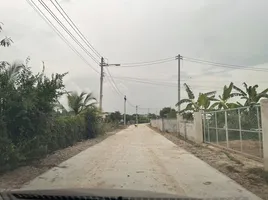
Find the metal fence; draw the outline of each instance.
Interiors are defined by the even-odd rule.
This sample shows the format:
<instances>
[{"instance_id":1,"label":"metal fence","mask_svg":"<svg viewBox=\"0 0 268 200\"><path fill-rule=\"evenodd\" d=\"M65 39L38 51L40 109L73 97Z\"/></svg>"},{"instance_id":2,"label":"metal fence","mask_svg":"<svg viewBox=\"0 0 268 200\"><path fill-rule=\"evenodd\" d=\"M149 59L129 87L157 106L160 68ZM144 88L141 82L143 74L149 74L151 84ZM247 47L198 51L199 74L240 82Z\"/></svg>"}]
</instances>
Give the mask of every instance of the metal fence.
<instances>
[{"instance_id":1,"label":"metal fence","mask_svg":"<svg viewBox=\"0 0 268 200\"><path fill-rule=\"evenodd\" d=\"M261 121L261 117L260 106L259 105L252 107L244 107L233 109L204 112L203 116L204 130L204 142L209 143L223 147L259 158L263 158L263 150Z\"/></svg>"}]
</instances>

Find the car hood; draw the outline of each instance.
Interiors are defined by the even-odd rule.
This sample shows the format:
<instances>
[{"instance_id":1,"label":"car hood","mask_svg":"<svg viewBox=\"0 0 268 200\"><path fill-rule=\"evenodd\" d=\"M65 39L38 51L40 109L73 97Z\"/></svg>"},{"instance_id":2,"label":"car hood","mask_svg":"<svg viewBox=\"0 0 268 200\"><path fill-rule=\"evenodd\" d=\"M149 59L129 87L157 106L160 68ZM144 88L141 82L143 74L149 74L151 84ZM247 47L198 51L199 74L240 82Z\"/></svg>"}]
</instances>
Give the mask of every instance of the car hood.
<instances>
[{"instance_id":1,"label":"car hood","mask_svg":"<svg viewBox=\"0 0 268 200\"><path fill-rule=\"evenodd\" d=\"M66 199L67 196L70 199L91 199L95 197L98 198L117 198L122 197L123 199L128 198L128 199L133 198L167 198L178 199L182 198L193 199L198 199L196 198L192 198L184 196L181 196L173 194L157 193L149 191L130 190L120 189L109 189L81 188L77 189L72 188L68 189L62 189L40 190L18 190L6 191L1 193L3 200L10 199L52 199Z\"/></svg>"}]
</instances>

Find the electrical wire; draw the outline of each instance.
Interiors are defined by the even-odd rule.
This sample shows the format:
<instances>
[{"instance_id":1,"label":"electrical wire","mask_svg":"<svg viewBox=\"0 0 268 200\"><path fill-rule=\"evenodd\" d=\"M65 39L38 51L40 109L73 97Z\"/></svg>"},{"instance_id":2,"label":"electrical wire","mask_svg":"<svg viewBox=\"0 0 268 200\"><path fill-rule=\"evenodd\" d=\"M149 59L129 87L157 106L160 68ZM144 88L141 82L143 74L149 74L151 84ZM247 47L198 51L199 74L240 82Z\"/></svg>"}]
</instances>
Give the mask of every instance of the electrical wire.
<instances>
[{"instance_id":1,"label":"electrical wire","mask_svg":"<svg viewBox=\"0 0 268 200\"><path fill-rule=\"evenodd\" d=\"M197 59L190 58L186 57L183 57L183 60L186 61L194 63L197 63L202 64L215 66L219 67L235 69L245 70L256 71L263 71L267 72L268 70L268 69L263 68L251 67L243 66L239 65L235 65L225 64L213 62L208 61L204 61ZM216 71L215 73L217 73Z\"/></svg>"},{"instance_id":2,"label":"electrical wire","mask_svg":"<svg viewBox=\"0 0 268 200\"><path fill-rule=\"evenodd\" d=\"M228 64L216 62L204 60L194 58L182 56L183 61L185 59L197 61L202 62L214 64L218 65L227 66L242 67L243 68L244 66L244 68L248 66L246 66L238 65Z\"/></svg>"},{"instance_id":3,"label":"electrical wire","mask_svg":"<svg viewBox=\"0 0 268 200\"><path fill-rule=\"evenodd\" d=\"M135 65L122 65L122 64L119 66L118 67L128 68L129 67L141 67L155 65L165 63L171 62L175 60L176 59L171 59L173 60L169 60L158 62L153 63L141 64L137 65L139 64Z\"/></svg>"},{"instance_id":4,"label":"electrical wire","mask_svg":"<svg viewBox=\"0 0 268 200\"><path fill-rule=\"evenodd\" d=\"M105 68L109 76L108 77L112 80L110 82L112 86L119 95L120 97L125 95L120 91L115 82L112 75L111 74L108 68Z\"/></svg>"},{"instance_id":5,"label":"electrical wire","mask_svg":"<svg viewBox=\"0 0 268 200\"><path fill-rule=\"evenodd\" d=\"M107 81L112 87L116 94L116 95L118 95L119 97L122 98L122 96L114 85L111 80L111 81L109 76L108 77L106 76L103 78L108 81ZM109 78L108 77L109 77Z\"/></svg>"},{"instance_id":6,"label":"electrical wire","mask_svg":"<svg viewBox=\"0 0 268 200\"><path fill-rule=\"evenodd\" d=\"M160 60L146 61L141 62L127 63L121 63L121 65L136 65L145 64L159 62L169 60L171 59L174 60L177 58L175 57L168 57L170 58L158 59Z\"/></svg>"},{"instance_id":7,"label":"electrical wire","mask_svg":"<svg viewBox=\"0 0 268 200\"><path fill-rule=\"evenodd\" d=\"M55 26L46 16L36 4L31 0L27 0L28 3L37 13L52 29L69 47L72 51L78 55L84 62L96 72L99 74L101 73L97 70L83 57L71 44L62 34Z\"/></svg>"},{"instance_id":8,"label":"electrical wire","mask_svg":"<svg viewBox=\"0 0 268 200\"><path fill-rule=\"evenodd\" d=\"M148 80L143 80L139 79L135 80L134 78L130 79L126 77L127 78L121 77L114 77L112 78L117 79L125 81L134 82L144 84L154 85L159 86L168 87L172 87L177 88L178 86L178 85L174 83L160 82L156 82ZM196 85L192 85L190 86L197 88L210 89L212 88L208 86L206 87L207 86ZM217 89L222 89L221 87L217 87ZM181 88L184 88L182 85Z\"/></svg>"},{"instance_id":9,"label":"electrical wire","mask_svg":"<svg viewBox=\"0 0 268 200\"><path fill-rule=\"evenodd\" d=\"M41 4L46 10L56 21L63 29L75 42L77 44L82 48L87 55L91 57L93 61L97 63L99 66L99 63L97 59L84 47L66 27L58 18L51 10L43 1L44 0L38 0Z\"/></svg>"},{"instance_id":10,"label":"electrical wire","mask_svg":"<svg viewBox=\"0 0 268 200\"><path fill-rule=\"evenodd\" d=\"M133 105L128 99L126 100L127 102L130 106L135 108L137 106Z\"/></svg>"},{"instance_id":11,"label":"electrical wire","mask_svg":"<svg viewBox=\"0 0 268 200\"><path fill-rule=\"evenodd\" d=\"M51 2L54 6L59 12L67 22L78 35L85 43L95 54L97 56L100 58L102 57L101 55L90 43L81 32L75 24L70 18L68 15L61 6L58 2L59 1L55 0L56 4L51 0L50 0Z\"/></svg>"}]
</instances>

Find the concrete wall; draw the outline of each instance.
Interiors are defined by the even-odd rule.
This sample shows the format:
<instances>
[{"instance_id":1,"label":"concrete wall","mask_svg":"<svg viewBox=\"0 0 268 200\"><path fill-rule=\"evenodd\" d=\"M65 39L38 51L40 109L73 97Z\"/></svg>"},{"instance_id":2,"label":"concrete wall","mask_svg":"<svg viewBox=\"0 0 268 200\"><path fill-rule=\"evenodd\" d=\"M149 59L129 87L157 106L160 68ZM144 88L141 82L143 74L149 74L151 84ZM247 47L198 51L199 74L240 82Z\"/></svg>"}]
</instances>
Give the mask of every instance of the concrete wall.
<instances>
[{"instance_id":1,"label":"concrete wall","mask_svg":"<svg viewBox=\"0 0 268 200\"><path fill-rule=\"evenodd\" d=\"M179 123L179 131L180 135L187 139L194 141L195 141L195 137L194 122L190 121L181 120L177 123Z\"/></svg>"},{"instance_id":2,"label":"concrete wall","mask_svg":"<svg viewBox=\"0 0 268 200\"><path fill-rule=\"evenodd\" d=\"M162 131L179 134L183 137L189 140L193 141L197 143L202 143L203 141L203 137L202 118L202 114L201 112L198 112L194 113L194 120L192 121L186 121L182 119L178 114L177 119L152 119L150 122L151 126L158 129Z\"/></svg>"},{"instance_id":3,"label":"concrete wall","mask_svg":"<svg viewBox=\"0 0 268 200\"><path fill-rule=\"evenodd\" d=\"M158 130L163 131L163 126L162 119L153 119L155 120L150 120L150 125L155 128L160 129Z\"/></svg>"},{"instance_id":4,"label":"concrete wall","mask_svg":"<svg viewBox=\"0 0 268 200\"><path fill-rule=\"evenodd\" d=\"M263 155L264 167L265 171L268 171L268 99L262 99L260 103L261 107L261 119L262 127L263 149Z\"/></svg>"},{"instance_id":5,"label":"concrete wall","mask_svg":"<svg viewBox=\"0 0 268 200\"><path fill-rule=\"evenodd\" d=\"M177 125L177 119L152 119L150 123L151 123L151 126L158 129L162 131L173 133L178 133L177 126L179 126L179 134L187 139L194 141L195 141L195 134L194 127L194 123L189 121L179 121Z\"/></svg>"},{"instance_id":6,"label":"concrete wall","mask_svg":"<svg viewBox=\"0 0 268 200\"><path fill-rule=\"evenodd\" d=\"M177 120L175 119L163 119L163 131L169 132L172 133L176 133L177 131Z\"/></svg>"}]
</instances>

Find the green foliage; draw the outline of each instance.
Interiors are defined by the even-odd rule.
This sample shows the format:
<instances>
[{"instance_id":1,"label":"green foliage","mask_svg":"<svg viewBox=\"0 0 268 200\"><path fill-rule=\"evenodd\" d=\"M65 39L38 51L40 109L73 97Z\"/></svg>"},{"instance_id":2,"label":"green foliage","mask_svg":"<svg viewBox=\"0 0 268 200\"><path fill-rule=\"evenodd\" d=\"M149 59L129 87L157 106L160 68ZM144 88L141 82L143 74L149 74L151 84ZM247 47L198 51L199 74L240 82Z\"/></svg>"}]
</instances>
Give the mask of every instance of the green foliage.
<instances>
[{"instance_id":1,"label":"green foliage","mask_svg":"<svg viewBox=\"0 0 268 200\"><path fill-rule=\"evenodd\" d=\"M88 93L83 92L79 94L76 91L68 93L67 97L68 101L68 105L71 112L72 112L76 115L80 114L82 112L90 107L92 107L94 106L96 102L96 98L94 97L92 93Z\"/></svg>"},{"instance_id":2,"label":"green foliage","mask_svg":"<svg viewBox=\"0 0 268 200\"><path fill-rule=\"evenodd\" d=\"M200 110L204 110L206 111L223 109L236 108L246 106L253 106L259 103L261 98L268 98L268 88L259 93L257 92L258 85L250 86L249 87L246 83L242 83L245 88L245 91L236 86L231 82L228 86L224 85L222 95L219 95L219 99L216 99L215 96L216 92L215 91L204 93L199 93L198 99L195 101L195 96L191 89L186 83L184 84L186 91L188 95L188 99L183 99L175 105L177 106L182 104L187 103L186 107L180 111L184 119L192 119L192 113ZM245 103L243 104L239 102L233 103L229 102L232 97L240 97L241 100L245 100ZM214 100L214 102L211 106L211 104ZM231 91L235 90L235 92Z\"/></svg>"},{"instance_id":3,"label":"green foliage","mask_svg":"<svg viewBox=\"0 0 268 200\"><path fill-rule=\"evenodd\" d=\"M163 118L176 118L176 114L177 114L176 110L170 107L164 107L164 108L160 110L160 117Z\"/></svg>"},{"instance_id":4,"label":"green foliage","mask_svg":"<svg viewBox=\"0 0 268 200\"><path fill-rule=\"evenodd\" d=\"M28 56L25 64L19 63L10 64L5 61L0 61L0 167L0 172L11 169L42 157L58 149L64 148L72 145L79 141L90 138L93 138L105 131L99 110L94 107L96 100L91 93L87 94L83 92L79 94L75 92L66 93L63 78L68 73L60 74L52 74L50 78L44 74L45 67L43 62L43 71L35 75L28 66L30 59ZM67 93L68 95L68 103L71 111L69 113L60 103L58 98ZM8 47L13 42L10 38L6 38L0 41L0 46ZM0 23L0 32L3 29Z\"/></svg>"},{"instance_id":5,"label":"green foliage","mask_svg":"<svg viewBox=\"0 0 268 200\"><path fill-rule=\"evenodd\" d=\"M44 75L44 68L41 73L33 74L30 68L23 65L13 65L3 66L0 71L0 156L0 161L1 171L7 170L40 158L56 150L70 146L81 140L95 137L99 134L103 134L103 129L99 112L95 107L88 106L88 100L91 99L91 95L87 95L83 101L82 109L79 109L79 115L66 115L55 112L55 106L58 102L58 98L64 93L63 77L67 74L52 74L50 78Z\"/></svg>"},{"instance_id":6,"label":"green foliage","mask_svg":"<svg viewBox=\"0 0 268 200\"><path fill-rule=\"evenodd\" d=\"M244 81L243 86L244 86L246 91L244 91L238 87L237 86L233 86L234 89L240 93L241 99L242 99L246 100L244 104L244 106L251 106L257 103L258 103L261 98L267 98L268 96L267 91L268 93L268 89L266 89L259 93L257 91L258 85L250 86L248 86Z\"/></svg>"},{"instance_id":7,"label":"green foliage","mask_svg":"<svg viewBox=\"0 0 268 200\"><path fill-rule=\"evenodd\" d=\"M116 112L112 112L107 114L105 119L107 123L108 122L119 123L122 119L123 121L123 115L118 111L114 111Z\"/></svg>"},{"instance_id":8,"label":"green foliage","mask_svg":"<svg viewBox=\"0 0 268 200\"><path fill-rule=\"evenodd\" d=\"M144 123L149 123L150 121L147 115L138 115L138 122L139 124Z\"/></svg>"},{"instance_id":9,"label":"green foliage","mask_svg":"<svg viewBox=\"0 0 268 200\"><path fill-rule=\"evenodd\" d=\"M156 119L158 116L157 115L153 113L149 113L148 116L149 119Z\"/></svg>"},{"instance_id":10,"label":"green foliage","mask_svg":"<svg viewBox=\"0 0 268 200\"><path fill-rule=\"evenodd\" d=\"M216 100L215 97L216 92L214 91L209 92L205 93L199 93L197 100L195 100L195 96L193 92L187 84L185 82L184 86L185 86L188 97L188 99L182 99L175 105L178 106L182 104L187 103L186 108L180 111L179 113L182 114L184 119L192 119L193 117L193 112L196 112L200 110L207 110L211 109L209 108L211 101L215 101Z\"/></svg>"},{"instance_id":11,"label":"green foliage","mask_svg":"<svg viewBox=\"0 0 268 200\"><path fill-rule=\"evenodd\" d=\"M10 43L13 43L12 39L9 37L5 37L4 39L0 40L0 46L7 47L8 47L12 44ZM2 25L4 25L1 21L0 23L0 33L2 30Z\"/></svg>"}]
</instances>

